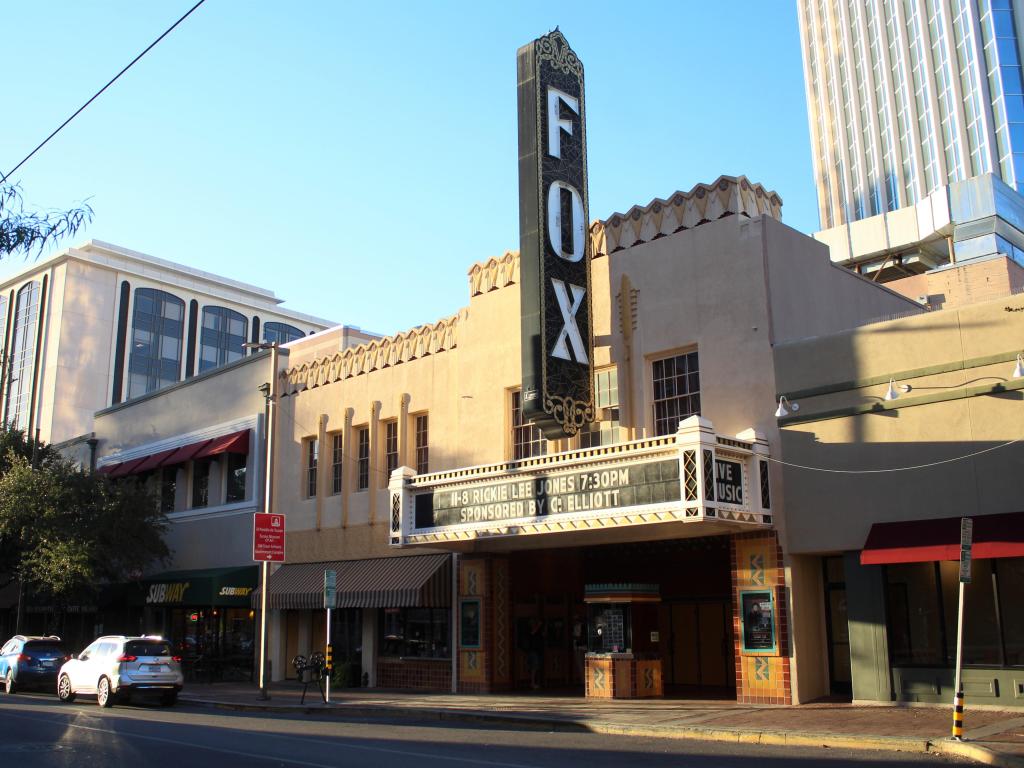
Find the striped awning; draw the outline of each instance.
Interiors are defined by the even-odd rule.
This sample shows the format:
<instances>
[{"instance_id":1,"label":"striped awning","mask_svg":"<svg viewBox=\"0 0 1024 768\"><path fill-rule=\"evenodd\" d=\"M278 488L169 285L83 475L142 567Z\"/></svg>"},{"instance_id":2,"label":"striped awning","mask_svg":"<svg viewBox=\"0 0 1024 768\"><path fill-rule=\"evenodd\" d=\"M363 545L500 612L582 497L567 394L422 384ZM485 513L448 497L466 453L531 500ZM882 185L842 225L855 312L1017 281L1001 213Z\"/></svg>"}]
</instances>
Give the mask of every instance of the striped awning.
<instances>
[{"instance_id":1,"label":"striped awning","mask_svg":"<svg viewBox=\"0 0 1024 768\"><path fill-rule=\"evenodd\" d=\"M286 564L269 577L268 604L271 609L323 609L324 570L335 570L337 577L337 608L447 607L451 606L451 575L450 556L446 554L432 554L353 560ZM261 603L258 589L252 594L252 606L257 609Z\"/></svg>"}]
</instances>

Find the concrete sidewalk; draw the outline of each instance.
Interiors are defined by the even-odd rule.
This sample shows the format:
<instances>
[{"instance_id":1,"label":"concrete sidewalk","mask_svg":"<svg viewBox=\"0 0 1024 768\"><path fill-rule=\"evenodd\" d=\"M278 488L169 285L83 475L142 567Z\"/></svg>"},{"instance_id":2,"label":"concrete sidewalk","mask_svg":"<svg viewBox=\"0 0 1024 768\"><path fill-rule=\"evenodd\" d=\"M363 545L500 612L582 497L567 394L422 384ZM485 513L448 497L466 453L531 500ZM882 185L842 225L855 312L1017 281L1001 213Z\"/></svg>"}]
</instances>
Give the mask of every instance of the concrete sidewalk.
<instances>
[{"instance_id":1,"label":"concrete sidewalk","mask_svg":"<svg viewBox=\"0 0 1024 768\"><path fill-rule=\"evenodd\" d=\"M789 707L739 705L731 700L652 699L648 700L599 700L573 696L513 694L473 695L346 689L332 691L331 704L324 704L317 689L311 685L303 705L300 701L303 686L295 683L273 684L268 701L261 700L258 689L252 684L225 683L187 685L179 700L192 704L238 710L288 714L311 713L353 718L400 717L514 725L552 730L570 729L621 735L789 745L940 753L965 757L989 765L1024 768L1024 711L967 710L965 717L965 743L948 740L952 719L951 708L926 706L912 707L891 705L857 706L841 703L818 703Z\"/></svg>"}]
</instances>

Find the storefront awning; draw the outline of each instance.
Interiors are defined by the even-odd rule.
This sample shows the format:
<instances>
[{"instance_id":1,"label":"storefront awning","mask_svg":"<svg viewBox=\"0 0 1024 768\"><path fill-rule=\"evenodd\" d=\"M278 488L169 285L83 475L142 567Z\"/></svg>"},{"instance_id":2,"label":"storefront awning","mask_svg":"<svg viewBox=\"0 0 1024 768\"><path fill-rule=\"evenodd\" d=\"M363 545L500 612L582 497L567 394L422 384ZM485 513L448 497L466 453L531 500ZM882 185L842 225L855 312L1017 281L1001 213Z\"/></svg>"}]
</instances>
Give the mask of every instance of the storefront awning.
<instances>
[{"instance_id":1,"label":"storefront awning","mask_svg":"<svg viewBox=\"0 0 1024 768\"><path fill-rule=\"evenodd\" d=\"M271 575L269 581L268 604L271 609L323 609L324 570L334 570L337 575L337 608L447 607L451 605L451 577L450 556L446 554L399 556L358 560L287 564ZM259 589L252 596L252 607L259 607Z\"/></svg>"},{"instance_id":2,"label":"storefront awning","mask_svg":"<svg viewBox=\"0 0 1024 768\"><path fill-rule=\"evenodd\" d=\"M247 454L249 449L249 430L247 429L216 438L209 442L192 457L198 459L225 453L232 453Z\"/></svg>"},{"instance_id":3,"label":"storefront awning","mask_svg":"<svg viewBox=\"0 0 1024 768\"><path fill-rule=\"evenodd\" d=\"M109 476L112 478L124 477L137 471L137 467L143 463L147 457L143 457L120 463L109 472Z\"/></svg>"},{"instance_id":4,"label":"storefront awning","mask_svg":"<svg viewBox=\"0 0 1024 768\"><path fill-rule=\"evenodd\" d=\"M163 461L163 465L169 466L183 463L193 459L202 450L212 443L214 439L210 439L182 446L176 449L168 458Z\"/></svg>"},{"instance_id":5,"label":"storefront awning","mask_svg":"<svg viewBox=\"0 0 1024 768\"><path fill-rule=\"evenodd\" d=\"M134 472L139 473L152 470L161 466L165 460L175 453L176 449L172 448L149 456L135 468Z\"/></svg>"},{"instance_id":6,"label":"storefront awning","mask_svg":"<svg viewBox=\"0 0 1024 768\"><path fill-rule=\"evenodd\" d=\"M885 523L877 523L872 525L860 557L861 565L875 565L949 560L954 561L960 559L960 516L938 519ZM1024 556L1024 511L999 514L974 516L972 558L981 559Z\"/></svg>"}]
</instances>

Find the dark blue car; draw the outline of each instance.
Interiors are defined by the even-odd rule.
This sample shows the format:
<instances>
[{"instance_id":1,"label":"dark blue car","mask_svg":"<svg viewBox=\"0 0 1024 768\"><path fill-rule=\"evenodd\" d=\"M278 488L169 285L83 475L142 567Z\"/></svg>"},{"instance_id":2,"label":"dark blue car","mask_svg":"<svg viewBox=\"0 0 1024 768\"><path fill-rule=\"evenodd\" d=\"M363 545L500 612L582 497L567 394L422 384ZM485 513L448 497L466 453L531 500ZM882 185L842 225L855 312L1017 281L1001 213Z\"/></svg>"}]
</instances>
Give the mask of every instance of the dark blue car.
<instances>
[{"instance_id":1,"label":"dark blue car","mask_svg":"<svg viewBox=\"0 0 1024 768\"><path fill-rule=\"evenodd\" d=\"M55 690L58 671L65 661L70 658L60 638L56 636L32 636L16 635L0 648L0 679L4 682L6 693L12 694L21 689L34 688Z\"/></svg>"}]
</instances>

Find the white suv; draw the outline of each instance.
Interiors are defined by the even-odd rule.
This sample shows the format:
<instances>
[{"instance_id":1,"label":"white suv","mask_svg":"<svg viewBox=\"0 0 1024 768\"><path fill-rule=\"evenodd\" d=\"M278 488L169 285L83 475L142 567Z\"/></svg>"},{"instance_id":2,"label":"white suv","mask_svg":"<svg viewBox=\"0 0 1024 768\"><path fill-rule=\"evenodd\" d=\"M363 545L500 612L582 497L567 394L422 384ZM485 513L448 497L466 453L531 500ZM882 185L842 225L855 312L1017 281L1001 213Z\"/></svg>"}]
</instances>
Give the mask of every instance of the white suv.
<instances>
[{"instance_id":1,"label":"white suv","mask_svg":"<svg viewBox=\"0 0 1024 768\"><path fill-rule=\"evenodd\" d=\"M164 705L173 705L183 684L180 657L173 654L170 643L159 636L128 637L124 636L105 636L97 639L80 654L63 664L57 677L57 695L62 702L72 702L77 694L95 694L100 707L111 707L118 698L130 696L134 692L159 693Z\"/></svg>"}]
</instances>

